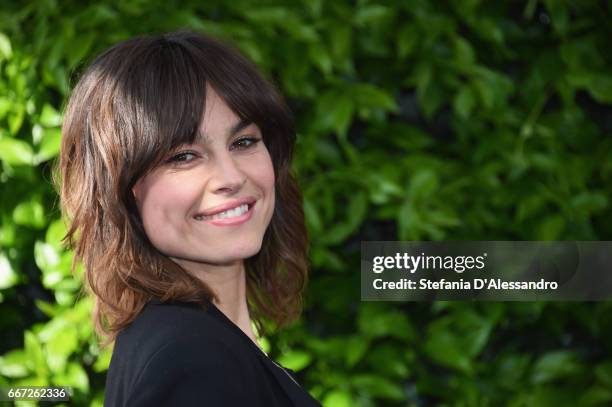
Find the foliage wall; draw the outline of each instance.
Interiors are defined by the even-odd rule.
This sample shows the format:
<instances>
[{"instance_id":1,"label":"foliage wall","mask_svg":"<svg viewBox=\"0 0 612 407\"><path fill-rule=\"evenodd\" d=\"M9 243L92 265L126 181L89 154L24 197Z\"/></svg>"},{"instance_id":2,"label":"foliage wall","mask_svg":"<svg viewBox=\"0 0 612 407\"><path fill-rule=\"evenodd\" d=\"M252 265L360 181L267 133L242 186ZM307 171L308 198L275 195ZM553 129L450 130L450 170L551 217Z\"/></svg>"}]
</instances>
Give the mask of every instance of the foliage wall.
<instances>
[{"instance_id":1,"label":"foliage wall","mask_svg":"<svg viewBox=\"0 0 612 407\"><path fill-rule=\"evenodd\" d=\"M109 351L100 353L89 322L92 301L79 295L79 280L69 274L71 255L58 244L65 230L59 218L58 198L50 182L52 163L58 152L63 105L81 70L94 55L116 42L140 33L158 33L186 27L232 40L279 86L295 113L299 132L294 168L304 191L307 221L312 240L311 277L306 312L299 323L264 340L273 357L294 370L311 393L327 406L490 406L609 405L612 401L612 315L609 303L405 303L361 302L359 296L360 240L604 240L612 237L612 144L611 1L425 1L421 0L353 1L184 1L181 6L161 0L131 0L96 2L42 0L2 2L0 18L0 385L71 385L76 390L72 405L101 405Z\"/></svg>"}]
</instances>

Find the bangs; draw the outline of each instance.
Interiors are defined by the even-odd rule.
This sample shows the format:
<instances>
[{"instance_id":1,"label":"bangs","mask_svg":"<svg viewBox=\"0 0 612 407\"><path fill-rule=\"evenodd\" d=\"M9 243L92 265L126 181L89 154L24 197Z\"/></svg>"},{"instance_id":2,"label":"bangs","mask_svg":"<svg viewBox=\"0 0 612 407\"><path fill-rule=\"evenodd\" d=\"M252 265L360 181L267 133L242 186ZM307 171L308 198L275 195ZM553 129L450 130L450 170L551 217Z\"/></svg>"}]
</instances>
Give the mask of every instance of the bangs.
<instances>
[{"instance_id":1,"label":"bangs","mask_svg":"<svg viewBox=\"0 0 612 407\"><path fill-rule=\"evenodd\" d=\"M188 32L177 32L154 37L141 37L126 41L99 56L93 64L95 72L93 76L105 77L115 84L98 100L102 106L111 104L110 115L115 128L111 131L117 136L123 163L121 187L131 187L141 177L158 165L170 154L184 144L193 144L199 136L199 127L205 111L206 90L209 85L242 121L252 122L260 128L263 140L271 156L275 172L291 160L295 136L292 118L287 107L274 87L261 76L254 64L229 44L224 43L212 38Z\"/></svg>"},{"instance_id":2,"label":"bangs","mask_svg":"<svg viewBox=\"0 0 612 407\"><path fill-rule=\"evenodd\" d=\"M121 110L135 110L130 124L138 127L127 133L133 138L134 157L127 157L129 162L141 165L134 175L140 175L158 165L165 156L183 144L194 143L203 114L206 95L206 75L192 55L179 45L162 39L157 40L138 58L133 58L132 63L123 83L119 82L119 89L123 91L126 104Z\"/></svg>"},{"instance_id":3,"label":"bangs","mask_svg":"<svg viewBox=\"0 0 612 407\"><path fill-rule=\"evenodd\" d=\"M194 98L191 103L199 108L197 121L194 128L184 128L187 133L174 135L172 146L177 147L183 143L193 143L197 136L197 130L205 109L206 85L210 86L237 116L241 121L255 123L262 132L263 140L270 152L275 167L289 158L295 140L295 136L291 114L274 87L263 78L255 65L230 44L223 43L215 39L186 32L165 34L164 38L176 53L180 53L182 57L180 69L189 72L190 78L178 76L178 82L184 82L180 86L189 97ZM182 116L189 116L185 111ZM174 59L171 63L177 63Z\"/></svg>"}]
</instances>

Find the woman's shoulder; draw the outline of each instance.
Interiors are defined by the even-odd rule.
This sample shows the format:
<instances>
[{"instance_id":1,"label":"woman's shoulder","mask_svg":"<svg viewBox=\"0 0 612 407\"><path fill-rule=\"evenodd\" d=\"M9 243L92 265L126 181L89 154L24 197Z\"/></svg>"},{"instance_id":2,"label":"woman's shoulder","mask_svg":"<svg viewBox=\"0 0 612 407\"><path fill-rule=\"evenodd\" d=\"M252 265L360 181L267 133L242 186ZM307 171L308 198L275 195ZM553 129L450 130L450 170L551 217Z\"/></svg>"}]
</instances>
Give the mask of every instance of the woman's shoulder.
<instances>
[{"instance_id":1,"label":"woman's shoulder","mask_svg":"<svg viewBox=\"0 0 612 407\"><path fill-rule=\"evenodd\" d=\"M148 331L154 328L159 334L173 333L174 334L178 331L186 330L193 331L194 329L203 331L202 333L211 332L204 328L209 328L209 325L216 325L214 317L211 314L210 305L203 306L198 304L192 303L171 302L163 303L155 299L148 302L140 313L131 324L126 327L121 333L125 336L134 335L141 331Z\"/></svg>"},{"instance_id":2,"label":"woman's shoulder","mask_svg":"<svg viewBox=\"0 0 612 407\"><path fill-rule=\"evenodd\" d=\"M242 368L243 365L231 347L217 338L208 336L202 337L194 334L177 337L157 349L148 359L145 365L136 373L126 399L128 406L172 405L199 405L203 400L214 401L211 406L227 405L225 401L232 401L231 405L246 405L248 399L244 390L249 379ZM168 402L159 403L164 399Z\"/></svg>"},{"instance_id":3,"label":"woman's shoulder","mask_svg":"<svg viewBox=\"0 0 612 407\"><path fill-rule=\"evenodd\" d=\"M210 310L205 310L194 304L150 302L130 325L120 332L115 341L111 362L107 376L107 396L118 405L123 405L126 400L131 400L133 405L147 405L143 398L151 402L158 394L149 389L181 388L185 391L185 386L199 386L203 383L218 385L217 379L225 380L229 377L238 382L245 380L242 373L245 362L243 351L224 325L212 315ZM198 377L197 383L191 382ZM139 399L143 404L135 403Z\"/></svg>"},{"instance_id":4,"label":"woman's shoulder","mask_svg":"<svg viewBox=\"0 0 612 407\"><path fill-rule=\"evenodd\" d=\"M179 347L198 347L201 352L209 348L203 348L199 345L204 341L210 346L218 346L229 341L230 331L212 314L211 305L207 305L205 308L198 304L182 303L176 302L162 303L157 300L151 300L145 306L140 314L125 328L117 336L114 352L127 352L131 353L137 348L139 355L148 356L170 346Z\"/></svg>"}]
</instances>

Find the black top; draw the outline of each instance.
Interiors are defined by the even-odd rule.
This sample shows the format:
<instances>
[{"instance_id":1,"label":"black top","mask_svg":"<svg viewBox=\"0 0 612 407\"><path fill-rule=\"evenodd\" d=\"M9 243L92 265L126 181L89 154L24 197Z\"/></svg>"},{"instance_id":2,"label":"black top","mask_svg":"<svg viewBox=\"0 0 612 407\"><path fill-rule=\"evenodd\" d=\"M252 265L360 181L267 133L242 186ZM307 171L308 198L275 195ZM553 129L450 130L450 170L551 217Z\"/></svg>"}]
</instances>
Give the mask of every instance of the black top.
<instances>
[{"instance_id":1,"label":"black top","mask_svg":"<svg viewBox=\"0 0 612 407\"><path fill-rule=\"evenodd\" d=\"M162 303L155 298L147 304L141 314L117 336L106 380L104 406L144 406L260 406L264 407L283 406L322 406L299 385L291 370L282 367L274 362L237 326L212 303L205 311L196 304L178 303Z\"/></svg>"}]
</instances>

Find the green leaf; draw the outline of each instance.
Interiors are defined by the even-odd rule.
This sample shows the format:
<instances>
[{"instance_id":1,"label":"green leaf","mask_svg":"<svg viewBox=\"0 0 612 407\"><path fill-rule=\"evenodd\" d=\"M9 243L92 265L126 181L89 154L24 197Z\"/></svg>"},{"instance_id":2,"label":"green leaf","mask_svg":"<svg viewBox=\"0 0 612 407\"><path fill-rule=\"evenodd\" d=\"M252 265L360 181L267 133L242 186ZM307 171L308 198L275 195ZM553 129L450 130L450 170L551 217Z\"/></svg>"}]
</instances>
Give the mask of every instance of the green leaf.
<instances>
[{"instance_id":1,"label":"green leaf","mask_svg":"<svg viewBox=\"0 0 612 407\"><path fill-rule=\"evenodd\" d=\"M369 24L375 24L379 22L383 21L387 19L393 15L393 11L388 7L381 5L372 4L370 5L360 6L354 14L354 20L355 24L359 26L363 26Z\"/></svg>"},{"instance_id":2,"label":"green leaf","mask_svg":"<svg viewBox=\"0 0 612 407\"><path fill-rule=\"evenodd\" d=\"M81 365L74 362L70 362L68 366L67 370L64 374L60 374L56 375L53 379L54 385L61 386L68 386L73 387L85 393L89 393L89 380L87 374Z\"/></svg>"},{"instance_id":3,"label":"green leaf","mask_svg":"<svg viewBox=\"0 0 612 407\"><path fill-rule=\"evenodd\" d=\"M330 35L330 43L331 53L336 61L341 61L347 63L351 61L351 51L352 31L350 27L339 25L337 25L332 28Z\"/></svg>"},{"instance_id":4,"label":"green leaf","mask_svg":"<svg viewBox=\"0 0 612 407\"><path fill-rule=\"evenodd\" d=\"M473 83L481 98L483 106L487 109L497 108L500 109L507 104L507 101L514 89L514 83L504 74L482 66L478 66L473 69L474 74L477 76Z\"/></svg>"},{"instance_id":5,"label":"green leaf","mask_svg":"<svg viewBox=\"0 0 612 407\"><path fill-rule=\"evenodd\" d=\"M68 66L73 67L83 60L92 47L96 36L94 32L78 35L71 41L67 48L67 52Z\"/></svg>"},{"instance_id":6,"label":"green leaf","mask_svg":"<svg viewBox=\"0 0 612 407\"><path fill-rule=\"evenodd\" d=\"M4 59L10 59L12 55L12 49L10 40L5 34L0 32L0 62Z\"/></svg>"},{"instance_id":7,"label":"green leaf","mask_svg":"<svg viewBox=\"0 0 612 407\"><path fill-rule=\"evenodd\" d=\"M400 206L397 216L397 220L399 232L399 240L420 240L420 233L419 231L422 225L422 220L419 214L416 210L410 196Z\"/></svg>"},{"instance_id":8,"label":"green leaf","mask_svg":"<svg viewBox=\"0 0 612 407\"><path fill-rule=\"evenodd\" d=\"M316 140L315 149L314 153L317 155L317 159L330 165L341 165L343 159L340 151L337 144L331 141L333 140L320 138Z\"/></svg>"},{"instance_id":9,"label":"green leaf","mask_svg":"<svg viewBox=\"0 0 612 407\"><path fill-rule=\"evenodd\" d=\"M8 120L10 135L17 136L25 118L25 110L24 105L20 104L16 104L13 108L12 114L8 116ZM3 144L3 142L6 138L0 140L0 159L4 159L3 156L3 150L8 149L16 149L13 154L18 157L24 156L25 158L29 157L22 152L24 146L20 147L12 146L9 144ZM25 76L19 75L16 79L16 83L25 83ZM15 140L24 143L29 147L31 151L31 147L26 143L20 140ZM26 163L28 164L31 163L31 157Z\"/></svg>"},{"instance_id":10,"label":"green leaf","mask_svg":"<svg viewBox=\"0 0 612 407\"><path fill-rule=\"evenodd\" d=\"M55 373L60 373L64 370L68 362L69 356L73 353L77 351L78 344L77 331L74 325L63 324L63 329L55 331L53 335L49 339L47 346L48 360L49 368Z\"/></svg>"},{"instance_id":11,"label":"green leaf","mask_svg":"<svg viewBox=\"0 0 612 407\"><path fill-rule=\"evenodd\" d=\"M387 343L374 346L367 356L369 366L374 370L379 372L387 376L403 379L408 377L410 372L404 359L398 357L401 352L397 347Z\"/></svg>"},{"instance_id":12,"label":"green leaf","mask_svg":"<svg viewBox=\"0 0 612 407\"><path fill-rule=\"evenodd\" d=\"M304 351L295 350L291 350L282 354L278 359L278 362L285 367L295 371L299 371L303 369L310 364L312 360L312 356L308 353Z\"/></svg>"},{"instance_id":13,"label":"green leaf","mask_svg":"<svg viewBox=\"0 0 612 407\"><path fill-rule=\"evenodd\" d=\"M560 239L564 230L566 225L566 221L564 217L560 215L551 215L546 217L540 221L536 231L536 236L538 240L542 240L551 241Z\"/></svg>"},{"instance_id":14,"label":"green leaf","mask_svg":"<svg viewBox=\"0 0 612 407\"><path fill-rule=\"evenodd\" d=\"M363 191L357 191L349 202L347 210L348 218L342 222L338 222L328 229L319 241L323 244L330 245L336 244L341 242L356 231L360 227L367 212L367 204L368 206L366 195Z\"/></svg>"},{"instance_id":15,"label":"green leaf","mask_svg":"<svg viewBox=\"0 0 612 407\"><path fill-rule=\"evenodd\" d=\"M57 156L60 150L61 140L61 131L58 127L53 129L46 129L43 131L43 135L41 143L37 153L35 157L35 163L37 164L48 160Z\"/></svg>"},{"instance_id":16,"label":"green leaf","mask_svg":"<svg viewBox=\"0 0 612 407\"><path fill-rule=\"evenodd\" d=\"M602 74L600 75L591 75L590 81L588 89L591 94L595 100L602 104L612 104L612 77Z\"/></svg>"},{"instance_id":17,"label":"green leaf","mask_svg":"<svg viewBox=\"0 0 612 407\"><path fill-rule=\"evenodd\" d=\"M594 213L600 212L604 210L608 207L609 203L607 196L603 193L591 192L584 192L577 195L571 199L570 204L573 210L583 216L588 216Z\"/></svg>"},{"instance_id":18,"label":"green leaf","mask_svg":"<svg viewBox=\"0 0 612 407\"><path fill-rule=\"evenodd\" d=\"M12 105L11 100L7 97L0 96L0 119L3 119L11 109Z\"/></svg>"},{"instance_id":19,"label":"green leaf","mask_svg":"<svg viewBox=\"0 0 612 407\"><path fill-rule=\"evenodd\" d=\"M565 377L571 375L578 375L582 371L579 359L574 351L559 350L557 351L551 351L543 355L535 364L531 377L532 383L537 384L545 383L561 377Z\"/></svg>"},{"instance_id":20,"label":"green leaf","mask_svg":"<svg viewBox=\"0 0 612 407\"><path fill-rule=\"evenodd\" d=\"M436 173L428 169L421 169L412 176L410 181L408 195L412 202L419 202L429 197L438 189L439 183Z\"/></svg>"},{"instance_id":21,"label":"green leaf","mask_svg":"<svg viewBox=\"0 0 612 407\"><path fill-rule=\"evenodd\" d=\"M456 369L464 373L469 374L472 372L473 368L471 357L465 352L458 337L447 330L441 329L436 329L430 331L423 348L426 354L434 361L451 368Z\"/></svg>"},{"instance_id":22,"label":"green leaf","mask_svg":"<svg viewBox=\"0 0 612 407\"><path fill-rule=\"evenodd\" d=\"M320 42L316 42L308 45L308 54L312 62L323 74L327 75L331 73L332 69L332 61L329 53L325 47Z\"/></svg>"},{"instance_id":23,"label":"green leaf","mask_svg":"<svg viewBox=\"0 0 612 407\"><path fill-rule=\"evenodd\" d=\"M586 392L582 393L580 398L576 405L594 406L605 405L610 405L612 402L612 390L607 389L596 385L589 388Z\"/></svg>"},{"instance_id":24,"label":"green leaf","mask_svg":"<svg viewBox=\"0 0 612 407\"><path fill-rule=\"evenodd\" d=\"M40 117L39 122L42 126L49 127L56 127L62 125L62 117L53 106L48 104L44 104Z\"/></svg>"},{"instance_id":25,"label":"green leaf","mask_svg":"<svg viewBox=\"0 0 612 407\"><path fill-rule=\"evenodd\" d=\"M313 266L317 267L321 267L331 272L336 271L344 272L346 267L345 261L333 251L321 246L323 244L328 244L328 242L322 242L318 241L316 246L313 247L311 251L311 257Z\"/></svg>"},{"instance_id":26,"label":"green leaf","mask_svg":"<svg viewBox=\"0 0 612 407\"><path fill-rule=\"evenodd\" d=\"M353 101L350 97L334 91L326 93L319 98L317 102L317 109L315 130L322 131L334 130L341 138L345 138L349 127L352 121L355 106Z\"/></svg>"},{"instance_id":27,"label":"green leaf","mask_svg":"<svg viewBox=\"0 0 612 407\"><path fill-rule=\"evenodd\" d=\"M416 331L412 324L406 315L400 311L380 309L374 306L361 306L358 318L359 331L368 338L376 338L388 336L408 341L413 340L416 336Z\"/></svg>"},{"instance_id":28,"label":"green leaf","mask_svg":"<svg viewBox=\"0 0 612 407\"><path fill-rule=\"evenodd\" d=\"M427 85L417 89L423 115L428 120L432 118L445 101L445 96L442 90L442 88L436 80L432 80L427 83Z\"/></svg>"},{"instance_id":29,"label":"green leaf","mask_svg":"<svg viewBox=\"0 0 612 407\"><path fill-rule=\"evenodd\" d=\"M595 375L598 380L612 390L612 361L608 361L603 363L598 364L595 370Z\"/></svg>"},{"instance_id":30,"label":"green leaf","mask_svg":"<svg viewBox=\"0 0 612 407\"><path fill-rule=\"evenodd\" d=\"M311 26L302 24L288 24L284 27L291 35L291 36L297 40L313 43L320 41L317 31Z\"/></svg>"},{"instance_id":31,"label":"green leaf","mask_svg":"<svg viewBox=\"0 0 612 407\"><path fill-rule=\"evenodd\" d=\"M350 92L354 99L358 107L377 108L394 112L398 110L398 107L394 99L387 91L372 85L362 83L353 85L350 88Z\"/></svg>"},{"instance_id":32,"label":"green leaf","mask_svg":"<svg viewBox=\"0 0 612 407\"><path fill-rule=\"evenodd\" d=\"M270 342L267 337L262 336L257 339L259 344L263 351L267 354L269 354L271 350L271 346ZM256 329L253 330L256 331Z\"/></svg>"},{"instance_id":33,"label":"green leaf","mask_svg":"<svg viewBox=\"0 0 612 407\"><path fill-rule=\"evenodd\" d=\"M368 374L360 374L352 377L350 380L353 386L374 396L389 400L398 402L400 401L404 401L405 397L404 392L401 385L395 383L381 376L376 376Z\"/></svg>"},{"instance_id":34,"label":"green leaf","mask_svg":"<svg viewBox=\"0 0 612 407\"><path fill-rule=\"evenodd\" d=\"M18 378L27 376L29 373L28 365L30 361L29 357L26 354L25 350L21 349L17 349L9 352L0 357L0 375L9 378Z\"/></svg>"},{"instance_id":35,"label":"green leaf","mask_svg":"<svg viewBox=\"0 0 612 407\"><path fill-rule=\"evenodd\" d=\"M53 246L57 251L61 250L63 246L61 241L66 234L67 230L63 220L61 218L52 222L47 229L45 236L45 242Z\"/></svg>"},{"instance_id":36,"label":"green leaf","mask_svg":"<svg viewBox=\"0 0 612 407\"><path fill-rule=\"evenodd\" d=\"M493 310L489 315L483 316L468 308L458 308L455 312L444 316L434 321L428 326L424 349L427 355L434 361L444 366L459 370L465 374L471 375L474 368L474 358L478 356L487 343L495 323L500 315L499 310Z\"/></svg>"},{"instance_id":37,"label":"green leaf","mask_svg":"<svg viewBox=\"0 0 612 407\"><path fill-rule=\"evenodd\" d=\"M475 61L475 54L473 49L470 43L463 38L459 37L455 37L454 46L455 62L464 67L468 67L472 65Z\"/></svg>"},{"instance_id":38,"label":"green leaf","mask_svg":"<svg viewBox=\"0 0 612 407\"><path fill-rule=\"evenodd\" d=\"M367 338L360 336L352 336L347 342L345 359L347 366L352 367L362 359L369 347L369 342Z\"/></svg>"},{"instance_id":39,"label":"green leaf","mask_svg":"<svg viewBox=\"0 0 612 407\"><path fill-rule=\"evenodd\" d=\"M339 390L331 390L325 397L323 403L324 407L351 407L355 405L354 401L349 393L345 391Z\"/></svg>"},{"instance_id":40,"label":"green leaf","mask_svg":"<svg viewBox=\"0 0 612 407\"><path fill-rule=\"evenodd\" d=\"M60 262L60 256L56 248L52 245L38 241L36 241L34 249L34 254L36 263L39 268L44 271L50 271L54 269Z\"/></svg>"},{"instance_id":41,"label":"green leaf","mask_svg":"<svg viewBox=\"0 0 612 407\"><path fill-rule=\"evenodd\" d=\"M35 228L39 229L44 227L46 223L45 215L43 205L36 199L32 199L29 201L22 202L16 206L13 212L13 220L16 224Z\"/></svg>"},{"instance_id":42,"label":"green leaf","mask_svg":"<svg viewBox=\"0 0 612 407\"><path fill-rule=\"evenodd\" d=\"M494 21L489 18L479 18L477 25L477 29L480 35L484 38L495 43L500 44L504 43L504 34L500 27L499 22Z\"/></svg>"},{"instance_id":43,"label":"green leaf","mask_svg":"<svg viewBox=\"0 0 612 407\"><path fill-rule=\"evenodd\" d=\"M24 348L29 362L32 366L37 375L41 377L46 377L48 373L48 369L46 361L42 347L40 342L34 333L27 330L24 335L25 337L25 344Z\"/></svg>"},{"instance_id":44,"label":"green leaf","mask_svg":"<svg viewBox=\"0 0 612 407\"><path fill-rule=\"evenodd\" d=\"M602 68L604 65L604 61L593 39L583 35L582 37L570 39L562 44L559 48L560 54L570 71L575 73L583 71L589 71L593 69Z\"/></svg>"},{"instance_id":45,"label":"green leaf","mask_svg":"<svg viewBox=\"0 0 612 407\"><path fill-rule=\"evenodd\" d=\"M108 347L101 351L96 360L93 366L93 371L100 373L105 371L108 369L112 356L112 348Z\"/></svg>"},{"instance_id":46,"label":"green leaf","mask_svg":"<svg viewBox=\"0 0 612 407\"><path fill-rule=\"evenodd\" d=\"M3 252L0 252L0 290L5 289L11 287L17 283L19 279L12 267L9 260Z\"/></svg>"},{"instance_id":47,"label":"green leaf","mask_svg":"<svg viewBox=\"0 0 612 407\"><path fill-rule=\"evenodd\" d=\"M495 368L497 368L500 375L504 375L505 381L511 388L520 386L530 366L530 358L528 354L514 353L499 355L498 360L500 362L495 364Z\"/></svg>"},{"instance_id":48,"label":"green leaf","mask_svg":"<svg viewBox=\"0 0 612 407\"><path fill-rule=\"evenodd\" d=\"M43 312L48 316L53 318L54 317L58 314L58 312L54 305L51 304L47 302L37 299L35 303L38 309L39 309Z\"/></svg>"},{"instance_id":49,"label":"green leaf","mask_svg":"<svg viewBox=\"0 0 612 407\"><path fill-rule=\"evenodd\" d=\"M488 109L492 108L494 105L496 97L494 90L486 81L480 80L475 80L474 84L479 95L483 106Z\"/></svg>"},{"instance_id":50,"label":"green leaf","mask_svg":"<svg viewBox=\"0 0 612 407\"><path fill-rule=\"evenodd\" d=\"M1 221L0 234L0 244L9 247L14 245L16 238L17 232L17 228L11 217L8 212L3 212L0 217Z\"/></svg>"},{"instance_id":51,"label":"green leaf","mask_svg":"<svg viewBox=\"0 0 612 407\"><path fill-rule=\"evenodd\" d=\"M306 222L307 225L312 234L317 235L319 234L322 228L322 222L317 209L310 199L308 197L304 197L303 204L304 202L304 210Z\"/></svg>"},{"instance_id":52,"label":"green leaf","mask_svg":"<svg viewBox=\"0 0 612 407\"><path fill-rule=\"evenodd\" d=\"M408 24L402 27L399 32L397 36L397 49L398 55L400 59L404 58L412 54L415 50L419 42L419 33L414 25Z\"/></svg>"},{"instance_id":53,"label":"green leaf","mask_svg":"<svg viewBox=\"0 0 612 407\"><path fill-rule=\"evenodd\" d=\"M473 110L475 103L475 96L473 90L468 86L466 85L461 87L459 91L455 96L453 103L453 107L455 112L462 118L468 118Z\"/></svg>"},{"instance_id":54,"label":"green leaf","mask_svg":"<svg viewBox=\"0 0 612 407\"><path fill-rule=\"evenodd\" d=\"M293 22L295 20L294 17L289 10L282 7L269 7L262 7L252 8L248 10L245 10L245 17L251 20L261 24L272 24L285 25L289 21Z\"/></svg>"},{"instance_id":55,"label":"green leaf","mask_svg":"<svg viewBox=\"0 0 612 407\"><path fill-rule=\"evenodd\" d=\"M567 74L566 79L571 86L587 90L596 101L603 104L608 104L612 103L612 77L606 74L596 73L582 70Z\"/></svg>"},{"instance_id":56,"label":"green leaf","mask_svg":"<svg viewBox=\"0 0 612 407\"><path fill-rule=\"evenodd\" d=\"M24 141L8 137L4 137L0 139L0 159L10 165L32 165L34 156L32 146Z\"/></svg>"}]
</instances>

